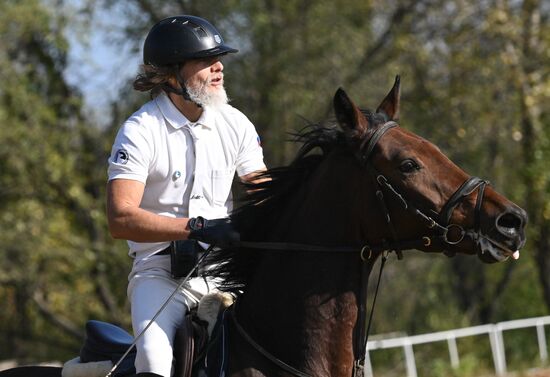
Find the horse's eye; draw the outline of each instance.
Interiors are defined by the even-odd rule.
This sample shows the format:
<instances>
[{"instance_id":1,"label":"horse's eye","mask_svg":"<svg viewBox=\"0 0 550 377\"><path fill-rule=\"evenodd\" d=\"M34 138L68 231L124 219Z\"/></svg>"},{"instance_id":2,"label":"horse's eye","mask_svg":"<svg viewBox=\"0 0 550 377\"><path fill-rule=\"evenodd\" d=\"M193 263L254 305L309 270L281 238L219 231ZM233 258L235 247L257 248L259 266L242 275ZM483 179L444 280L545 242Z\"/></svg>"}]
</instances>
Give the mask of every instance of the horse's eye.
<instances>
[{"instance_id":1,"label":"horse's eye","mask_svg":"<svg viewBox=\"0 0 550 377\"><path fill-rule=\"evenodd\" d=\"M404 163L403 161L399 167L399 168L402 173L410 173L414 171L419 169L419 167L417 163L415 161L411 160L405 160Z\"/></svg>"}]
</instances>

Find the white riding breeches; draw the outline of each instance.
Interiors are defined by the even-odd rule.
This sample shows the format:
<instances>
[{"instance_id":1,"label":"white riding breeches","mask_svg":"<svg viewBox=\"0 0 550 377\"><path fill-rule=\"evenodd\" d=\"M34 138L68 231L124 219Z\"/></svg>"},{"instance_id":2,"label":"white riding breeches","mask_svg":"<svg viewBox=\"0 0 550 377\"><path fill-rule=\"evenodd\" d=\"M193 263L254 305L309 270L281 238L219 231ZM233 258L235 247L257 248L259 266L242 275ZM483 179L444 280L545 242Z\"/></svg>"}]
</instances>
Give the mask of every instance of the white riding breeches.
<instances>
[{"instance_id":1,"label":"white riding breeches","mask_svg":"<svg viewBox=\"0 0 550 377\"><path fill-rule=\"evenodd\" d=\"M170 377L173 372L173 344L176 330L183 322L184 317L188 310L197 305L201 297L209 291L209 285L203 278L193 278L173 298L151 326L146 330L136 344L137 351L135 365L137 373L147 372L159 374L164 377ZM170 256L153 256L135 263L129 278L128 295L131 305L131 313L134 336L141 334L151 320L181 282L173 279L170 274Z\"/></svg>"}]
</instances>

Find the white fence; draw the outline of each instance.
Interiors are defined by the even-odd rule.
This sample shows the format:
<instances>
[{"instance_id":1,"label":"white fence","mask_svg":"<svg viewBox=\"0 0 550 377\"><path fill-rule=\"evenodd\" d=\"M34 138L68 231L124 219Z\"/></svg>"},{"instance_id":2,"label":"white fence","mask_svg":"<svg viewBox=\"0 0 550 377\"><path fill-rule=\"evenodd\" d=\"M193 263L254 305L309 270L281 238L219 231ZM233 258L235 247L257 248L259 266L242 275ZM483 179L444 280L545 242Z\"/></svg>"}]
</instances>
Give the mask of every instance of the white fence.
<instances>
[{"instance_id":1,"label":"white fence","mask_svg":"<svg viewBox=\"0 0 550 377\"><path fill-rule=\"evenodd\" d=\"M396 348L402 347L404 352L407 373L407 377L417 377L416 365L413 347L415 345L443 341L447 342L451 364L454 368L458 367L460 363L460 359L456 342L456 338L487 334L489 338L495 369L497 376L505 376L507 371L506 358L503 338L502 333L507 330L519 329L532 327L536 329L539 351L539 355L542 362L546 362L548 357L547 345L544 326L550 324L550 316L516 320L465 328L406 337L393 338L368 341L367 348L365 366L365 373L367 377L373 377L373 373L372 366L369 355L370 351L381 349Z\"/></svg>"}]
</instances>

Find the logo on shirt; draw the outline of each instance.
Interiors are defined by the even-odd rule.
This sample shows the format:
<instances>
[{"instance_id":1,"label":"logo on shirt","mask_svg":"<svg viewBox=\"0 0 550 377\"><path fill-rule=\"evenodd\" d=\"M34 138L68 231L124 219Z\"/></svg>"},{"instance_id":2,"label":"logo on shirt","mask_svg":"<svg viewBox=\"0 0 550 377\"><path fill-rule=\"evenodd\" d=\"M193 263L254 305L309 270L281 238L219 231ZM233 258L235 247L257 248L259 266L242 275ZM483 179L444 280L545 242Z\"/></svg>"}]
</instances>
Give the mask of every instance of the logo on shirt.
<instances>
[{"instance_id":1,"label":"logo on shirt","mask_svg":"<svg viewBox=\"0 0 550 377\"><path fill-rule=\"evenodd\" d=\"M116 151L115 162L121 164L125 164L127 163L129 159L129 155L127 151L124 149L120 149Z\"/></svg>"}]
</instances>

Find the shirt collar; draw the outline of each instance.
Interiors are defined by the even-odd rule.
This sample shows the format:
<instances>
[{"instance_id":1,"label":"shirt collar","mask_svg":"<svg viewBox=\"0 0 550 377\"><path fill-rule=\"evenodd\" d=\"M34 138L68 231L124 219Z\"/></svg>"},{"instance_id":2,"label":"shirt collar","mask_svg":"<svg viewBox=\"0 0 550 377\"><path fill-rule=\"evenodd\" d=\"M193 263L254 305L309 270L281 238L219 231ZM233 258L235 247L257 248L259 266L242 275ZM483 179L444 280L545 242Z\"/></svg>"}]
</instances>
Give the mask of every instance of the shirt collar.
<instances>
[{"instance_id":1,"label":"shirt collar","mask_svg":"<svg viewBox=\"0 0 550 377\"><path fill-rule=\"evenodd\" d=\"M213 110L205 107L199 119L195 124L191 122L182 114L172 102L166 93L163 92L155 98L156 103L164 117L170 125L176 129L186 126L192 127L196 125L200 125L208 129L212 128L213 122Z\"/></svg>"},{"instance_id":2,"label":"shirt collar","mask_svg":"<svg viewBox=\"0 0 550 377\"><path fill-rule=\"evenodd\" d=\"M201 115L196 124L199 125L204 126L202 127L210 129L213 127L214 119L214 115L213 117L214 110L208 107L204 107Z\"/></svg>"}]
</instances>

